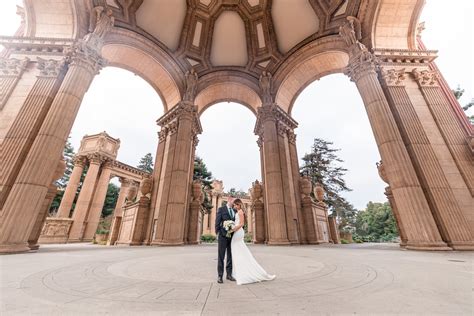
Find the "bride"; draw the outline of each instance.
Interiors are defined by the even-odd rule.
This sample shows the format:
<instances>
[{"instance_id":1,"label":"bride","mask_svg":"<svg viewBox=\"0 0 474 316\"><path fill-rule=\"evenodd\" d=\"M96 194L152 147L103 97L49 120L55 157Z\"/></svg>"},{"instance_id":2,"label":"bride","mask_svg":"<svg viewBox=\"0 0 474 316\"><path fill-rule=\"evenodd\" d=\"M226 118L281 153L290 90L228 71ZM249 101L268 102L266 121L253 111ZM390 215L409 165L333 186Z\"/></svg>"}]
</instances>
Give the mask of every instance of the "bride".
<instances>
[{"instance_id":1,"label":"bride","mask_svg":"<svg viewBox=\"0 0 474 316\"><path fill-rule=\"evenodd\" d=\"M234 207L237 212L237 215L235 219L235 225L232 231L234 232L231 243L232 259L232 276L236 279L236 283L239 285L257 282L274 280L276 276L268 274L257 262L244 242L244 231L243 227L244 223L244 213L242 207L243 202L239 199L237 199L233 202Z\"/></svg>"}]
</instances>

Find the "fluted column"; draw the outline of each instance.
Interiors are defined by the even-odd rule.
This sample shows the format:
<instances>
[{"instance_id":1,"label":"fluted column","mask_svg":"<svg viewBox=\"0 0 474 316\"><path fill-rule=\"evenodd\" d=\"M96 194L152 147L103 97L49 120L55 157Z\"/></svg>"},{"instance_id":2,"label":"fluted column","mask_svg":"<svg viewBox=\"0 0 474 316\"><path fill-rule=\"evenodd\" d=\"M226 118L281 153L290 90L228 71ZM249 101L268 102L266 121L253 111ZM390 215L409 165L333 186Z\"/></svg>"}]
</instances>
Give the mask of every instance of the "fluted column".
<instances>
[{"instance_id":1,"label":"fluted column","mask_svg":"<svg viewBox=\"0 0 474 316\"><path fill-rule=\"evenodd\" d=\"M63 218L68 218L74 201L86 161L85 162L86 158L83 156L75 156L73 162L74 160L74 167L72 172L64 194L62 198L58 212L56 217Z\"/></svg>"},{"instance_id":2,"label":"fluted column","mask_svg":"<svg viewBox=\"0 0 474 316\"><path fill-rule=\"evenodd\" d=\"M22 85L27 86L29 89L23 103L7 131L2 140L0 140L2 153L2 171L0 174L0 210L2 209L7 197L16 178L46 115L62 80L65 68L63 60L46 60L38 58L36 63L36 67L31 67L33 63L29 63L29 59L25 59L21 60L0 58L0 111L5 106L10 97L15 100L21 92L13 93L14 89L28 66L28 76L37 75L35 79L30 78L22 81ZM24 88L19 87L19 90L24 90Z\"/></svg>"},{"instance_id":3,"label":"fluted column","mask_svg":"<svg viewBox=\"0 0 474 316\"><path fill-rule=\"evenodd\" d=\"M108 160L102 164L101 171L99 179L97 183L88 214L85 226L84 234L82 238L83 241L92 241L93 239L99 223L102 210L107 192L111 174L112 161Z\"/></svg>"},{"instance_id":4,"label":"fluted column","mask_svg":"<svg viewBox=\"0 0 474 316\"><path fill-rule=\"evenodd\" d=\"M14 183L3 208L0 226L0 252L16 252L29 250L27 242L36 218L47 193L57 162L57 158L63 149L84 95L96 74L104 62L97 52L89 48L81 42L72 46L68 51L67 60L69 68L49 110Z\"/></svg>"},{"instance_id":5,"label":"fluted column","mask_svg":"<svg viewBox=\"0 0 474 316\"><path fill-rule=\"evenodd\" d=\"M53 177L53 181L50 186L47 193L39 214L38 215L32 230L28 239L29 248L32 250L36 250L39 248L38 241L43 227L49 212L50 207L53 200L57 193L57 186L55 182L58 179L63 175L66 167L66 162L62 157L56 169Z\"/></svg>"},{"instance_id":6,"label":"fluted column","mask_svg":"<svg viewBox=\"0 0 474 316\"><path fill-rule=\"evenodd\" d=\"M406 148L399 131L392 113L377 76L377 61L374 55L368 51L366 47L357 40L353 25L350 21L341 28L340 33L350 48L349 55L349 66L345 72L355 83L362 97L381 157L384 163L387 177L400 213L400 218L407 229L407 248L433 250L450 250L443 241L433 218L427 201Z\"/></svg>"},{"instance_id":7,"label":"fluted column","mask_svg":"<svg viewBox=\"0 0 474 316\"><path fill-rule=\"evenodd\" d=\"M267 104L258 109L257 123L255 128L256 134L261 135L263 142L264 175L261 177L265 179L265 203L268 213L265 217L268 221L268 244L277 245L281 245L290 244L290 236L293 240L295 230L290 226L288 216L292 215L291 210L286 210L285 205L285 194L283 184L282 166L280 160L279 139L277 125L277 116L275 112L279 111L277 106L272 104ZM291 234L289 237L289 227Z\"/></svg>"},{"instance_id":8,"label":"fluted column","mask_svg":"<svg viewBox=\"0 0 474 316\"><path fill-rule=\"evenodd\" d=\"M155 207L156 225L156 232L152 244L161 245L179 245L185 243L186 233L186 216L190 194L190 169L192 165L190 162L193 156L193 144L195 135L201 132L201 128L197 114L197 107L188 101L182 101L161 118L157 121L159 125L166 128L168 134L165 143L164 159L161 168Z\"/></svg>"},{"instance_id":9,"label":"fluted column","mask_svg":"<svg viewBox=\"0 0 474 316\"><path fill-rule=\"evenodd\" d=\"M394 116L400 130L409 155L414 164L416 172L439 230L444 241L454 249L474 249L474 243L467 221L446 177L432 144L429 139L427 133L405 88L406 81L410 80L405 72L405 69L385 67L382 71L381 75L388 100L392 108Z\"/></svg>"},{"instance_id":10,"label":"fluted column","mask_svg":"<svg viewBox=\"0 0 474 316\"><path fill-rule=\"evenodd\" d=\"M86 222L97 180L101 163L104 158L97 154L88 155L89 167L80 191L73 214L73 223L69 233L69 237L68 242L79 242L83 240Z\"/></svg>"}]
</instances>

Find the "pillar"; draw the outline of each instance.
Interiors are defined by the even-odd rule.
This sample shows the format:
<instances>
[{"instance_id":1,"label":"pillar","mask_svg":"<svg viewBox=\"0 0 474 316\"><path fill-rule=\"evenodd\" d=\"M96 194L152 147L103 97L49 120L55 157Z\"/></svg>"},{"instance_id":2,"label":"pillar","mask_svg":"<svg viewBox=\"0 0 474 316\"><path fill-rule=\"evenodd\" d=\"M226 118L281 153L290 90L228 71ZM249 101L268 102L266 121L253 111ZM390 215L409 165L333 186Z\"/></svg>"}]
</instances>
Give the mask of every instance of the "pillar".
<instances>
[{"instance_id":1,"label":"pillar","mask_svg":"<svg viewBox=\"0 0 474 316\"><path fill-rule=\"evenodd\" d=\"M75 156L73 162L74 160L74 167L72 172L64 194L61 201L59 209L57 215L58 218L67 218L70 216L70 212L74 201L84 168L86 158L82 156Z\"/></svg>"},{"instance_id":2,"label":"pillar","mask_svg":"<svg viewBox=\"0 0 474 316\"><path fill-rule=\"evenodd\" d=\"M57 158L61 153L63 149L84 95L96 74L104 62L97 52L93 50L80 41L68 49L66 61L70 64L64 79L55 97L36 137L15 180L2 210L2 220L0 224L0 252L20 252L29 250L27 242L33 226L49 188L57 162Z\"/></svg>"},{"instance_id":3,"label":"pillar","mask_svg":"<svg viewBox=\"0 0 474 316\"><path fill-rule=\"evenodd\" d=\"M188 209L190 194L190 169L192 165L190 162L193 156L194 144L194 136L201 132L201 128L197 113L197 107L191 103L186 101L182 101L174 107L171 110L158 120L158 124L166 131L166 141L159 144L164 147L163 159L160 167L156 167L160 174L156 176L159 180L156 196L155 208L154 212L156 220L154 238L151 244L158 245L181 245L185 242L186 234L186 214Z\"/></svg>"},{"instance_id":4,"label":"pillar","mask_svg":"<svg viewBox=\"0 0 474 316\"><path fill-rule=\"evenodd\" d=\"M331 216L328 216L328 224L329 228L330 238L333 244L340 244L340 239L339 232L337 228L337 225L335 217Z\"/></svg>"},{"instance_id":5,"label":"pillar","mask_svg":"<svg viewBox=\"0 0 474 316\"><path fill-rule=\"evenodd\" d=\"M113 162L109 160L103 163L101 168L101 172L94 194L90 207L85 225L84 235L82 236L83 241L92 241L93 239L99 223L103 206L105 201L111 174L111 170Z\"/></svg>"},{"instance_id":6,"label":"pillar","mask_svg":"<svg viewBox=\"0 0 474 316\"><path fill-rule=\"evenodd\" d=\"M63 60L45 60L37 57L36 63L30 62L28 58L21 60L13 58L0 58L0 110L8 113L5 117L11 116L15 108L19 108L12 123L2 138L2 172L0 176L0 209L2 209L7 197L40 128L62 81L66 67ZM25 71L27 72L27 78L22 78ZM21 95L26 91L25 98ZM21 105L15 104L22 101Z\"/></svg>"},{"instance_id":7,"label":"pillar","mask_svg":"<svg viewBox=\"0 0 474 316\"><path fill-rule=\"evenodd\" d=\"M121 223L123 211L123 206L128 192L128 188L131 184L132 181L127 179L121 178L119 180L121 184L119 194L115 208L114 215L110 230L109 237L108 242L107 240L107 245L114 245L118 237L120 230Z\"/></svg>"},{"instance_id":8,"label":"pillar","mask_svg":"<svg viewBox=\"0 0 474 316\"><path fill-rule=\"evenodd\" d=\"M349 65L345 72L355 83L362 97L381 157L385 167L387 178L399 211L401 220L407 228L407 249L434 250L450 250L442 239L421 186L394 118L377 76L377 61L374 55L368 51L365 46L355 39L354 29L352 23L346 23L342 29L352 26L352 37L341 31L341 35L349 47Z\"/></svg>"},{"instance_id":9,"label":"pillar","mask_svg":"<svg viewBox=\"0 0 474 316\"><path fill-rule=\"evenodd\" d=\"M301 214L301 205L299 187L294 185L299 179L299 171L296 172L297 160L295 164L295 149L291 150L290 137L293 137L293 129L297 127L297 123L280 108L275 104L266 104L259 109L255 131L260 137L262 143L263 173L262 177L265 181L264 190L265 203L268 234L268 244L282 245L293 243L300 243L302 230L299 226Z\"/></svg>"},{"instance_id":10,"label":"pillar","mask_svg":"<svg viewBox=\"0 0 474 316\"><path fill-rule=\"evenodd\" d=\"M384 85L384 91L391 107L396 122L400 131L409 156L413 163L417 175L442 238L452 249L463 250L474 249L474 244L468 223L463 214L461 199L457 199L449 183L435 149L445 144L439 144L439 139L435 140L428 135L434 127L423 125L422 120L426 122L432 119L428 111L423 112L420 108L426 108L425 104L417 104L418 111L408 93L406 85L410 85L411 78L405 73L405 68L388 66L381 69L381 75ZM420 72L418 82L422 82L427 78L423 79ZM460 126L450 128L461 130ZM467 145L463 144L464 149L468 149ZM428 81L433 82L431 76ZM419 84L424 87L424 82ZM413 71L417 74L417 68ZM465 192L469 194L467 187Z\"/></svg>"},{"instance_id":11,"label":"pillar","mask_svg":"<svg viewBox=\"0 0 474 316\"><path fill-rule=\"evenodd\" d=\"M92 154L87 157L89 161L89 167L87 172L80 192L78 198L72 218L73 218L73 223L69 233L69 237L68 242L79 242L83 240L86 222L97 180L101 164L104 158L98 154Z\"/></svg>"}]
</instances>

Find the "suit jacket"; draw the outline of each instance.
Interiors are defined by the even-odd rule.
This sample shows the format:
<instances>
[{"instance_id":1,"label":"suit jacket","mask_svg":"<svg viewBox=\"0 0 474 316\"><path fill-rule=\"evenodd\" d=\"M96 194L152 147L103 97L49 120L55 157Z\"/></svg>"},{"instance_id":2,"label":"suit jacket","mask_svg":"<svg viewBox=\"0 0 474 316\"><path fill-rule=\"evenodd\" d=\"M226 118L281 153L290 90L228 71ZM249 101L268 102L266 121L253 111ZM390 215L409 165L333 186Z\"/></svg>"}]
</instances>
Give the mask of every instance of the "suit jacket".
<instances>
[{"instance_id":1,"label":"suit jacket","mask_svg":"<svg viewBox=\"0 0 474 316\"><path fill-rule=\"evenodd\" d=\"M224 221L231 220L235 220L235 216L234 214L234 218L231 218L229 214L227 206L223 206L219 208L218 209L216 216L215 225L215 233L225 237L227 233L223 225Z\"/></svg>"}]
</instances>

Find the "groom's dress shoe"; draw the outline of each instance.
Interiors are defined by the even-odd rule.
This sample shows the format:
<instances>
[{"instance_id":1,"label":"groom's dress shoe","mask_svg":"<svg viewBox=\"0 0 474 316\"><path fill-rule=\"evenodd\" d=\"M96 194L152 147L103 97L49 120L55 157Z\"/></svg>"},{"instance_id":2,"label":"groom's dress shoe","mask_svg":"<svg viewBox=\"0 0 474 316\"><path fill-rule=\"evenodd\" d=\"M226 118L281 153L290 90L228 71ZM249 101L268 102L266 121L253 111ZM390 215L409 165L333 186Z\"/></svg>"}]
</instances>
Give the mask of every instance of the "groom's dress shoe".
<instances>
[{"instance_id":1,"label":"groom's dress shoe","mask_svg":"<svg viewBox=\"0 0 474 316\"><path fill-rule=\"evenodd\" d=\"M235 278L234 278L231 276L227 276L227 279L231 281L236 281Z\"/></svg>"},{"instance_id":2,"label":"groom's dress shoe","mask_svg":"<svg viewBox=\"0 0 474 316\"><path fill-rule=\"evenodd\" d=\"M219 283L223 283L223 281L222 276L219 276L217 282Z\"/></svg>"}]
</instances>

